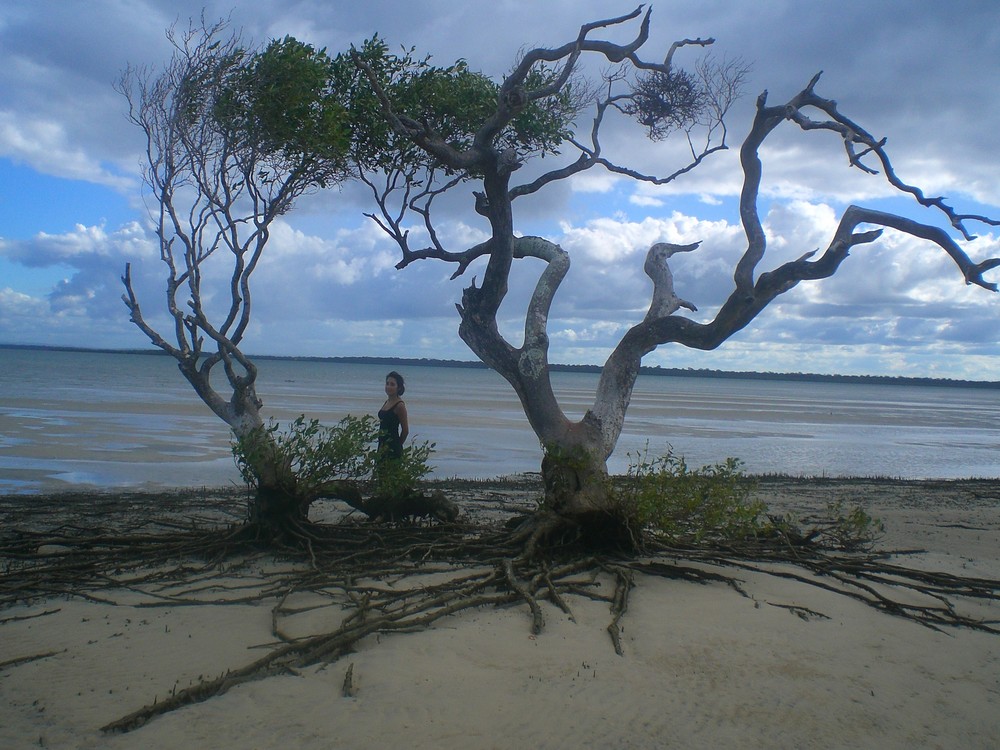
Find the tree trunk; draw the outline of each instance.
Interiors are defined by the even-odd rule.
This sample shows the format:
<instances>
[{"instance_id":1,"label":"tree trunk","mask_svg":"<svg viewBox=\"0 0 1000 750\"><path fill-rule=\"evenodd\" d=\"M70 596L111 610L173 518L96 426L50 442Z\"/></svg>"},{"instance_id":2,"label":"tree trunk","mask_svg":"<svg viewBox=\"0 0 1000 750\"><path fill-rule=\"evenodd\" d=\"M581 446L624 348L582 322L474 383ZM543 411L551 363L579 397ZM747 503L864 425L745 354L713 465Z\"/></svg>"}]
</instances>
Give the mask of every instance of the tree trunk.
<instances>
[{"instance_id":1,"label":"tree trunk","mask_svg":"<svg viewBox=\"0 0 1000 750\"><path fill-rule=\"evenodd\" d=\"M557 450L545 453L541 468L545 496L545 507L563 517L578 520L593 516L603 516L609 513L611 501L609 478L605 462L592 455L581 451L562 456Z\"/></svg>"},{"instance_id":2,"label":"tree trunk","mask_svg":"<svg viewBox=\"0 0 1000 750\"><path fill-rule=\"evenodd\" d=\"M262 484L257 489L248 510L248 522L268 528L281 529L306 521L310 501L299 496L283 484Z\"/></svg>"},{"instance_id":3,"label":"tree trunk","mask_svg":"<svg viewBox=\"0 0 1000 750\"><path fill-rule=\"evenodd\" d=\"M256 440L259 444L244 452L245 459L251 462L256 481L256 490L248 509L248 522L261 526L282 529L306 520L312 498L303 497L297 479L286 457L281 455L268 432L257 429L243 440Z\"/></svg>"},{"instance_id":4,"label":"tree trunk","mask_svg":"<svg viewBox=\"0 0 1000 750\"><path fill-rule=\"evenodd\" d=\"M543 458L541 470L545 494L543 508L547 520L542 523L554 529L569 527L590 546L609 547L634 547L637 540L637 525L631 510L618 496L608 473L606 459L600 449L586 449L578 443L572 447L549 446Z\"/></svg>"}]
</instances>

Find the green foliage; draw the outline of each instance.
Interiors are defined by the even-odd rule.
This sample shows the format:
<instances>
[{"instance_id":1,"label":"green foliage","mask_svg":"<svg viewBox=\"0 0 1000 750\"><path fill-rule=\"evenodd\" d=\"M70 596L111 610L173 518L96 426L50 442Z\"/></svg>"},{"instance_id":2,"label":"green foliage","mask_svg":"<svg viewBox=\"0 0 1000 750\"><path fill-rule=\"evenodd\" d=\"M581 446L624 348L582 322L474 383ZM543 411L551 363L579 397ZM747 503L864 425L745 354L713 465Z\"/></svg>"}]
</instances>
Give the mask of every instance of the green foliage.
<instances>
[{"instance_id":1,"label":"green foliage","mask_svg":"<svg viewBox=\"0 0 1000 750\"><path fill-rule=\"evenodd\" d=\"M334 61L334 77L340 90L346 92L343 101L349 112L355 158L364 168L401 169L434 165L432 159L409 140L394 133L384 114L383 107L366 77L357 70L353 56L368 65L397 115L410 121L425 125L446 143L459 150L471 149L477 132L497 111L500 85L485 75L471 70L467 62L462 59L447 67L432 66L430 57L416 58L414 47L394 55L379 37L375 36L350 53L339 55ZM568 86L548 97L527 103L496 135L492 145L501 150L511 148L521 157L535 154L558 153L558 147L572 135L571 124L579 108ZM554 80L554 72L544 67L532 71L525 82L527 89L539 88Z\"/></svg>"},{"instance_id":2,"label":"green foliage","mask_svg":"<svg viewBox=\"0 0 1000 750\"><path fill-rule=\"evenodd\" d=\"M560 146L574 136L573 126L576 117L582 107L582 101L578 99L572 82L568 82L556 93L533 102L518 113L510 123L509 132L501 134L501 142L523 153L530 151L543 157L548 154L558 154ZM528 91L544 88L555 81L556 73L551 68L539 65L531 70L525 80L524 86Z\"/></svg>"},{"instance_id":3,"label":"green foliage","mask_svg":"<svg viewBox=\"0 0 1000 750\"><path fill-rule=\"evenodd\" d=\"M332 84L337 90L343 92L342 102L347 110L352 152L353 157L362 169L390 168L393 162L392 148L404 148L409 144L395 135L391 124L384 115L382 103L355 62L351 52L338 54L333 60L331 70ZM377 35L363 43L360 49L352 49L353 54L371 68L376 79L386 85L400 74L402 64L398 58L388 54L388 47Z\"/></svg>"},{"instance_id":4,"label":"green foliage","mask_svg":"<svg viewBox=\"0 0 1000 750\"><path fill-rule=\"evenodd\" d=\"M233 452L236 464L245 482L251 487L258 488L264 483L275 483L289 494L304 497L312 496L325 483L337 480L366 478L371 472L374 460L373 440L377 439L377 422L372 416L358 417L348 416L332 427L323 426L315 419L308 420L302 414L292 422L285 432L274 421L233 442Z\"/></svg>"},{"instance_id":5,"label":"green foliage","mask_svg":"<svg viewBox=\"0 0 1000 750\"><path fill-rule=\"evenodd\" d=\"M346 174L349 142L348 114L341 101L342 93L333 86L332 61L323 49L317 49L289 37L271 42L264 50L249 56L225 75L215 100L213 115L218 125L227 135L229 143L263 164L257 172L258 179L266 179L273 173L290 170L309 171L314 184L322 186Z\"/></svg>"},{"instance_id":6,"label":"green foliage","mask_svg":"<svg viewBox=\"0 0 1000 750\"><path fill-rule=\"evenodd\" d=\"M872 516L859 504L847 508L841 499L827 506L827 518L818 521L812 533L823 545L848 551L871 548L881 537L885 530L884 525L881 520Z\"/></svg>"},{"instance_id":7,"label":"green foliage","mask_svg":"<svg viewBox=\"0 0 1000 750\"><path fill-rule=\"evenodd\" d=\"M236 464L245 482L251 487L257 489L266 484L289 495L305 499L316 497L327 483L339 481L377 479L379 495L410 488L431 471L428 461L434 446L429 443L410 445L404 449L402 458L394 460L378 460L378 421L372 416L356 417L348 415L332 427L321 425L318 420L300 415L283 431L274 421L235 441L232 447Z\"/></svg>"},{"instance_id":8,"label":"green foliage","mask_svg":"<svg viewBox=\"0 0 1000 750\"><path fill-rule=\"evenodd\" d=\"M626 479L618 488L618 498L625 513L643 527L650 527L675 542L694 543L706 540L731 541L754 537L767 531L771 527L764 504L750 499L755 483L742 472L742 464L738 459L728 458L722 463L691 469L683 458L670 450L662 457L649 458L648 450L640 454L629 454L630 464Z\"/></svg>"},{"instance_id":9,"label":"green foliage","mask_svg":"<svg viewBox=\"0 0 1000 750\"><path fill-rule=\"evenodd\" d=\"M397 497L414 488L416 484L428 474L432 469L428 462L435 445L428 442L404 446L401 458L396 459L379 456L376 462L374 473L376 495L387 497Z\"/></svg>"},{"instance_id":10,"label":"green foliage","mask_svg":"<svg viewBox=\"0 0 1000 750\"><path fill-rule=\"evenodd\" d=\"M272 42L256 57L246 79L249 113L262 139L276 149L285 149L298 154L315 154L327 158L343 155L348 145L347 111L339 99L341 93L331 86L332 62L324 50L317 50L290 37Z\"/></svg>"},{"instance_id":11,"label":"green foliage","mask_svg":"<svg viewBox=\"0 0 1000 750\"><path fill-rule=\"evenodd\" d=\"M647 450L640 454L629 454L630 464L627 476L613 486L623 513L641 528L649 528L676 543L720 542L724 543L750 539L771 540L780 544L807 544L850 552L870 550L884 532L884 523L868 514L860 504L849 507L842 501L830 504L822 516L803 519L770 515L764 502L752 499L757 483L743 473L741 460L729 457L723 462L691 470L684 459L670 450L662 457L650 458Z\"/></svg>"}]
</instances>

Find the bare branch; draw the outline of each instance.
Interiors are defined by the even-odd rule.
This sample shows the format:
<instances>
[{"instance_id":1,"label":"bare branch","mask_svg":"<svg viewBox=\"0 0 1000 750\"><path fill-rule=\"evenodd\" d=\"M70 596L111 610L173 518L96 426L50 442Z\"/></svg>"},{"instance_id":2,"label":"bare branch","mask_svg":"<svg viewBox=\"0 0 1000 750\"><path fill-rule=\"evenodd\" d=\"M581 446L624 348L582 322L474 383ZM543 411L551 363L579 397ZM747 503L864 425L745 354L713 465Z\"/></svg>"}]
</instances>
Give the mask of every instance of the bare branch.
<instances>
[{"instance_id":1,"label":"bare branch","mask_svg":"<svg viewBox=\"0 0 1000 750\"><path fill-rule=\"evenodd\" d=\"M183 357L183 353L167 341L147 323L143 317L139 303L133 288L131 273L131 264L127 262L124 274L121 279L127 293L122 295L122 299L130 313L130 320L157 346L167 353L177 358Z\"/></svg>"},{"instance_id":2,"label":"bare branch","mask_svg":"<svg viewBox=\"0 0 1000 750\"><path fill-rule=\"evenodd\" d=\"M135 323L151 342L176 358L181 370L206 404L240 436L260 426L259 402L254 391L256 368L238 347L250 325L252 309L251 280L268 242L271 223L287 211L301 194L344 177L344 159L337 149L322 142L328 135L329 96L323 88L294 94L314 96L310 113L293 122L270 123L262 99L270 106L285 93L266 84L267 67L311 66L310 73L324 66L323 54L293 40L274 43L258 51L227 31L227 21L209 24L203 18L200 26L193 22L183 31L167 30L174 54L161 72L155 75L146 69L127 68L117 86L129 104L129 118L147 138L145 180L156 208L151 212L166 273L166 309L172 320L175 347L144 320L132 282L131 266L126 267L124 300ZM228 250L228 283L217 296L204 289L206 265ZM214 389L209 374L221 361L232 392L227 401ZM221 309L214 322L204 307L209 294Z\"/></svg>"},{"instance_id":3,"label":"bare branch","mask_svg":"<svg viewBox=\"0 0 1000 750\"><path fill-rule=\"evenodd\" d=\"M668 70L671 69L673 57L677 50L686 46L697 46L706 47L714 44L716 40L713 38L702 39L699 38L695 39L685 39L673 42L669 49L663 64Z\"/></svg>"},{"instance_id":4,"label":"bare branch","mask_svg":"<svg viewBox=\"0 0 1000 750\"><path fill-rule=\"evenodd\" d=\"M813 90L821 74L817 74L803 91L789 103L786 116L800 126L803 130L824 129L836 132L842 137L850 165L870 174L878 174L878 170L865 164L862 159L872 154L878 161L887 181L897 190L912 195L920 205L940 210L948 219L950 224L968 240L975 239L975 235L970 232L965 223L972 221L992 226L1000 226L1000 220L973 214L960 214L941 197L927 197L921 189L900 179L897 175L885 148L887 138L877 139L859 125L839 112L836 102L819 96ZM822 121L812 121L802 110L808 107L816 108L830 119Z\"/></svg>"},{"instance_id":5,"label":"bare branch","mask_svg":"<svg viewBox=\"0 0 1000 750\"><path fill-rule=\"evenodd\" d=\"M395 267L401 270L417 260L433 259L457 263L459 268L453 273L453 279L463 274L470 263L488 253L488 243L483 243L467 250L457 252L447 251L441 243L433 222L431 209L434 200L464 181L465 177L455 176L435 188L436 171L431 167L420 181L412 173L398 168L384 174L384 184L380 187L376 185L372 177L364 173L360 175L361 181L368 185L380 210L380 214L366 213L379 227L397 243L402 257ZM410 230L404 228L403 222L407 213L411 211L421 216L431 243L429 247L416 250L410 248ZM391 205L395 199L397 205L394 213Z\"/></svg>"},{"instance_id":6,"label":"bare branch","mask_svg":"<svg viewBox=\"0 0 1000 750\"><path fill-rule=\"evenodd\" d=\"M655 243L649 250L643 269L653 282L654 288L651 302L645 320L649 321L672 314L682 307L693 312L698 309L692 304L680 298L675 294L672 275L667 261L674 253L695 251L701 243L682 245L666 243Z\"/></svg>"}]
</instances>

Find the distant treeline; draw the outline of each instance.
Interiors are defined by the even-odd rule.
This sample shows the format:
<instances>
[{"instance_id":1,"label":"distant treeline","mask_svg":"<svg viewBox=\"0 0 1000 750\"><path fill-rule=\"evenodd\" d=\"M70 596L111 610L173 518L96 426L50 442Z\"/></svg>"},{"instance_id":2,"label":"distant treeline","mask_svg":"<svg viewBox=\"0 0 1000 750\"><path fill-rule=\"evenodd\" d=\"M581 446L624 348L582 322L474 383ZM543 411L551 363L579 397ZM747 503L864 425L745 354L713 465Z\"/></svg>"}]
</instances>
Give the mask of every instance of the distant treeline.
<instances>
[{"instance_id":1,"label":"distant treeline","mask_svg":"<svg viewBox=\"0 0 1000 750\"><path fill-rule=\"evenodd\" d=\"M978 381L938 378L861 375L833 375L802 373L787 373L715 370L702 368L668 368L657 366L641 366L640 373L645 375L708 378L849 383L989 388L1000 388L1000 381ZM486 365L478 361L445 360L421 358L363 357L286 357L266 355L257 355L255 359L272 359L395 366L451 367L460 368L488 369ZM596 365L576 365L552 364L550 370L556 372L600 373L602 368Z\"/></svg>"},{"instance_id":2,"label":"distant treeline","mask_svg":"<svg viewBox=\"0 0 1000 750\"><path fill-rule=\"evenodd\" d=\"M942 378L864 375L838 375L715 370L702 368L669 368L657 366L644 366L640 368L641 374L654 376L789 381L958 387L985 388L995 389L1000 388L1000 381L979 381ZM251 355L253 359L358 364L374 364L395 367L413 366L487 369L486 365L478 361L447 360L423 358L367 357L333 357L258 355ZM22 345L0 344L0 349L17 349L126 354L165 355L160 349L94 349L79 347L57 347L37 345ZM555 372L601 373L601 367L594 365L573 365L553 364L549 368Z\"/></svg>"}]
</instances>

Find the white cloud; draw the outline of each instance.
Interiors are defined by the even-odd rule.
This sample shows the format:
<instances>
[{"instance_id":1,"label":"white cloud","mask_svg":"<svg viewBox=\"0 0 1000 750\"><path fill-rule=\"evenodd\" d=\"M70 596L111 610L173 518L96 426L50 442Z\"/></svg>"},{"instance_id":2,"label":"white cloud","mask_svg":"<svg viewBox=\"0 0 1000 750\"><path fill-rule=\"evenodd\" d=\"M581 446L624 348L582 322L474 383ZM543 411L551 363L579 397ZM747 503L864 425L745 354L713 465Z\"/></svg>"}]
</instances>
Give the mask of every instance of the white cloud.
<instances>
[{"instance_id":1,"label":"white cloud","mask_svg":"<svg viewBox=\"0 0 1000 750\"><path fill-rule=\"evenodd\" d=\"M0 320L7 321L15 319L29 319L38 315L46 306L43 301L7 287L0 290Z\"/></svg>"},{"instance_id":2,"label":"white cloud","mask_svg":"<svg viewBox=\"0 0 1000 750\"><path fill-rule=\"evenodd\" d=\"M595 323L577 320L578 321L559 321L563 323L568 323L571 327L555 331L550 335L554 341L563 340L572 344L587 342L599 342L603 345L607 345L611 337L620 335L626 327L624 324L607 321L600 321Z\"/></svg>"},{"instance_id":3,"label":"white cloud","mask_svg":"<svg viewBox=\"0 0 1000 750\"><path fill-rule=\"evenodd\" d=\"M771 239L768 244L773 248L790 248L797 257L814 249L825 249L835 232L839 219L833 207L825 204L816 204L801 200L794 200L788 203L776 203L772 205L763 222L765 232Z\"/></svg>"},{"instance_id":4,"label":"white cloud","mask_svg":"<svg viewBox=\"0 0 1000 750\"><path fill-rule=\"evenodd\" d=\"M732 290L733 267L747 244L734 207L742 186L738 145L750 126L756 95L767 88L771 105L789 99L819 70L825 70L816 92L836 98L842 111L878 136L887 135L898 176L963 204L967 197L980 202L971 211L1000 214L1000 179L991 124L1000 118L1000 99L983 94L1000 89L1000 67L983 63L1000 55L993 3L916 4L901 15L888 0L847 0L834 4L763 2L748 4L693 3L653 13L651 45L664 50L676 36L715 36L717 55L742 56L753 64L745 98L735 106L729 124L729 148L669 185L658 187L596 169L516 202L516 230L544 234L564 245L574 265L553 306L553 359L600 362L622 329L643 314L651 290L641 262L653 242L702 243L697 251L670 260L678 294L700 306L695 319L707 320ZM997 296L964 285L953 263L933 246L888 231L877 245L856 247L833 279L799 285L717 352L657 352L650 361L708 363L735 369L803 369L804 362L826 371L963 370L997 363ZM50 3L11 0L0 5L0 155L45 174L107 186L138 197L134 176L142 142L111 85L126 63L160 65L169 53L163 30L176 19L227 16L234 6L224 0L62 3L54 14ZM450 282L453 265L426 260L397 273L398 249L360 211L372 210L364 190L348 185L339 194L311 196L276 225L253 287L259 347L290 354L416 353L420 356L470 357L457 337L454 304L482 263ZM581 23L610 14L598 0L506 3L491 23L482 22L484 2L402 4L381 0L362 3L260 0L233 10L234 24L259 40L291 33L336 52L379 31L393 46L415 44L443 65L459 57L492 74L503 73L525 45L555 45L574 39ZM151 315L163 298L162 267L141 213L136 222L107 225L82 213L59 223L40 222L16 235L6 228L21 217L5 217L4 234L31 239L0 242L8 266L32 269L53 270L49 295L27 294L17 279L4 279L3 315L28 315L42 343L117 337L129 347L141 342L119 301L122 264L133 260L136 285ZM886 179L849 168L839 139L832 133L805 133L784 121L761 152L765 164L761 192L769 248L759 272L826 244L847 201L886 205ZM680 137L650 145L636 125L610 112L601 144L605 157L650 174L666 175L689 160L689 145ZM438 230L449 249L463 249L485 239L486 222L471 212L470 185L439 201ZM515 333L540 266L532 261L517 264L501 325ZM989 234L969 249L977 258L1000 255L1000 243ZM0 325L0 342L26 335L23 325ZM562 164L558 157L525 167L518 177ZM426 242L422 227L413 226L412 242ZM676 60L688 65L696 50L685 49ZM582 117L577 132L585 139L591 123ZM226 278L221 262L209 278Z\"/></svg>"},{"instance_id":5,"label":"white cloud","mask_svg":"<svg viewBox=\"0 0 1000 750\"><path fill-rule=\"evenodd\" d=\"M621 182L621 178L606 171L592 169L578 175L572 182L572 189L577 192L584 193L608 193L615 189Z\"/></svg>"},{"instance_id":6,"label":"white cloud","mask_svg":"<svg viewBox=\"0 0 1000 750\"><path fill-rule=\"evenodd\" d=\"M637 206L644 207L662 207L665 203L663 199L641 194L634 194L629 198L629 202Z\"/></svg>"},{"instance_id":7,"label":"white cloud","mask_svg":"<svg viewBox=\"0 0 1000 750\"><path fill-rule=\"evenodd\" d=\"M28 241L7 241L0 245L0 253L6 257L30 267L41 267L53 265L73 265L79 267L102 265L112 261L116 264L135 259L156 257L154 240L138 222L132 222L109 233L104 226L85 226L77 223L73 231L59 234L40 232Z\"/></svg>"},{"instance_id":8,"label":"white cloud","mask_svg":"<svg viewBox=\"0 0 1000 750\"><path fill-rule=\"evenodd\" d=\"M38 171L49 175L92 182L123 191L133 191L138 187L135 180L108 171L80 145L74 143L64 123L35 117L28 117L12 111L0 111L0 156L5 156L16 162L29 164Z\"/></svg>"},{"instance_id":9,"label":"white cloud","mask_svg":"<svg viewBox=\"0 0 1000 750\"><path fill-rule=\"evenodd\" d=\"M394 259L381 232L366 225L357 230L339 230L332 239L307 234L294 228L287 221L276 221L272 228L269 243L261 262L261 275L279 276L289 282L296 278L303 282L310 281L325 284L348 285L356 283L366 276L371 276L385 271L394 265Z\"/></svg>"}]
</instances>

